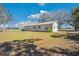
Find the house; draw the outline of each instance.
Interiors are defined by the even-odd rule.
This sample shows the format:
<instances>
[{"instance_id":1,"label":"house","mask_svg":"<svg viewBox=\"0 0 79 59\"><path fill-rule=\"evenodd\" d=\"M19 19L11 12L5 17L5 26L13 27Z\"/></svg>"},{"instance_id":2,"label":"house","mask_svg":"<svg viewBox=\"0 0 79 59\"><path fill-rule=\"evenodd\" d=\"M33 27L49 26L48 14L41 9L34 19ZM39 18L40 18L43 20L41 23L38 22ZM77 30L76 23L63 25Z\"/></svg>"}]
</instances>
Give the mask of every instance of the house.
<instances>
[{"instance_id":1,"label":"house","mask_svg":"<svg viewBox=\"0 0 79 59\"><path fill-rule=\"evenodd\" d=\"M48 31L49 27L52 31L53 32L57 32L58 30L58 25L57 21L52 21L50 22L37 23L31 23L33 24L29 23L31 24L25 24L27 23L23 24L23 28L28 31Z\"/></svg>"}]
</instances>

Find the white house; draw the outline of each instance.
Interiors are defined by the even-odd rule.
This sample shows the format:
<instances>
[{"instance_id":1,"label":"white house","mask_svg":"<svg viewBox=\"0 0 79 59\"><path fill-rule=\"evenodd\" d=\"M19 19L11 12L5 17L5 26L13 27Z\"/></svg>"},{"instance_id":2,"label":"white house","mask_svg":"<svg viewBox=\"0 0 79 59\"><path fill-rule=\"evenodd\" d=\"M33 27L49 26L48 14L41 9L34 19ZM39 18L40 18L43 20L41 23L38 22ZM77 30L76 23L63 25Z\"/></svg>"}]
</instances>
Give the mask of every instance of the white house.
<instances>
[{"instance_id":1,"label":"white house","mask_svg":"<svg viewBox=\"0 0 79 59\"><path fill-rule=\"evenodd\" d=\"M57 32L58 30L58 25L57 21L50 21L52 22L48 22L38 23L26 24L27 23L23 24L25 30L30 31L48 31L49 28L52 29L52 32Z\"/></svg>"}]
</instances>

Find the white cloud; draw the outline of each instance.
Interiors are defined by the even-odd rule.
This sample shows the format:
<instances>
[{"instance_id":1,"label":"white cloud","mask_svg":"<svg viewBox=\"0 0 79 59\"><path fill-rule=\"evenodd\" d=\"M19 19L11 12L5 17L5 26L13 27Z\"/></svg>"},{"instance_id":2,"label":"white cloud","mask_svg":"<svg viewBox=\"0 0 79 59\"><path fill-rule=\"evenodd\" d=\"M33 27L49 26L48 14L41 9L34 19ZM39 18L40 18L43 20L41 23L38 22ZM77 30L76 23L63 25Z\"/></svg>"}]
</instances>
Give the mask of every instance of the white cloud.
<instances>
[{"instance_id":1,"label":"white cloud","mask_svg":"<svg viewBox=\"0 0 79 59\"><path fill-rule=\"evenodd\" d=\"M40 6L42 6L46 5L46 3L39 3Z\"/></svg>"},{"instance_id":2,"label":"white cloud","mask_svg":"<svg viewBox=\"0 0 79 59\"><path fill-rule=\"evenodd\" d=\"M18 27L18 24L13 25L16 27Z\"/></svg>"},{"instance_id":3,"label":"white cloud","mask_svg":"<svg viewBox=\"0 0 79 59\"><path fill-rule=\"evenodd\" d=\"M40 14L49 13L47 11L41 10L40 9Z\"/></svg>"},{"instance_id":4,"label":"white cloud","mask_svg":"<svg viewBox=\"0 0 79 59\"><path fill-rule=\"evenodd\" d=\"M35 19L39 19L42 14L47 13L49 12L42 10L41 9L39 14L33 14L29 16L28 17L28 18Z\"/></svg>"},{"instance_id":5,"label":"white cloud","mask_svg":"<svg viewBox=\"0 0 79 59\"><path fill-rule=\"evenodd\" d=\"M16 24L16 26L21 27L23 27L25 25L31 24L33 23L29 20L27 21L22 21Z\"/></svg>"},{"instance_id":6,"label":"white cloud","mask_svg":"<svg viewBox=\"0 0 79 59\"><path fill-rule=\"evenodd\" d=\"M0 25L0 28L4 29L8 27L8 25L6 24L4 25Z\"/></svg>"},{"instance_id":7,"label":"white cloud","mask_svg":"<svg viewBox=\"0 0 79 59\"><path fill-rule=\"evenodd\" d=\"M27 17L29 18L36 19L40 18L40 15L42 14L33 14Z\"/></svg>"}]
</instances>

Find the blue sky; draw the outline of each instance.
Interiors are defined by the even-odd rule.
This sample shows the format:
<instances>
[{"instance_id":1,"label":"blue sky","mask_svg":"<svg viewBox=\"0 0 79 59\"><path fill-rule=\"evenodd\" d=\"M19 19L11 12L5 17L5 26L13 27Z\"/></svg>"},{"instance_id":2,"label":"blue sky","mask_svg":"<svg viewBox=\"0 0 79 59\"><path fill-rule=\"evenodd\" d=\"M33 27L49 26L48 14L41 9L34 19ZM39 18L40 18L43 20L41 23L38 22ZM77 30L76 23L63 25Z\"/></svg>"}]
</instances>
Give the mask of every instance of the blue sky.
<instances>
[{"instance_id":1,"label":"blue sky","mask_svg":"<svg viewBox=\"0 0 79 59\"><path fill-rule=\"evenodd\" d=\"M27 21L28 20L28 16L33 15L31 14L36 14L40 13L40 10L43 10L48 12L52 11L56 10L54 11L61 9L68 10L66 11L71 12L72 9L76 7L79 7L79 4L75 3L49 3L45 4L33 3L5 3L3 4L4 8L5 8L11 12L13 21L12 20L12 24L18 23L22 21Z\"/></svg>"}]
</instances>

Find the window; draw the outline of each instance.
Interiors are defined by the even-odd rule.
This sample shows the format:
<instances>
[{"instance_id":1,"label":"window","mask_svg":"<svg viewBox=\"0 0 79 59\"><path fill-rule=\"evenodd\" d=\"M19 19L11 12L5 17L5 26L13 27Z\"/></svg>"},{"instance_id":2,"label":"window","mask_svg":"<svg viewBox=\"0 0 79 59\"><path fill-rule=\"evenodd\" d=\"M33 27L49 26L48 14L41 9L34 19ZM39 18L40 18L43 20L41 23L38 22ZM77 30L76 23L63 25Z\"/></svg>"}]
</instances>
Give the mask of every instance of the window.
<instances>
[{"instance_id":1,"label":"window","mask_svg":"<svg viewBox=\"0 0 79 59\"><path fill-rule=\"evenodd\" d=\"M48 30L48 27L45 27L45 30Z\"/></svg>"},{"instance_id":2,"label":"window","mask_svg":"<svg viewBox=\"0 0 79 59\"><path fill-rule=\"evenodd\" d=\"M39 25L39 30L41 28Z\"/></svg>"},{"instance_id":3,"label":"window","mask_svg":"<svg viewBox=\"0 0 79 59\"><path fill-rule=\"evenodd\" d=\"M35 28L35 26L32 27Z\"/></svg>"}]
</instances>

